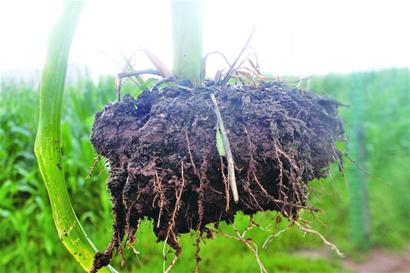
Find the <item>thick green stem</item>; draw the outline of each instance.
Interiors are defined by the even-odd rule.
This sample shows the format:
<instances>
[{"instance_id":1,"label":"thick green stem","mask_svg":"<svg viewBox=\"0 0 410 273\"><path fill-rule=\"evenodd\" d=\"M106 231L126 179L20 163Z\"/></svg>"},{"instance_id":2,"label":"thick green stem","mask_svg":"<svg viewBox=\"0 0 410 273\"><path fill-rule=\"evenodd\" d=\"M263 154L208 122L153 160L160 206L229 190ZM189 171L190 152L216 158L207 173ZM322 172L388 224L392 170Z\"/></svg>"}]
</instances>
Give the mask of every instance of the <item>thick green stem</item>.
<instances>
[{"instance_id":1,"label":"thick green stem","mask_svg":"<svg viewBox=\"0 0 410 273\"><path fill-rule=\"evenodd\" d=\"M202 0L183 1L171 0L172 35L173 37L173 71L174 75L180 78L190 80L196 87L200 82L200 75L202 56Z\"/></svg>"},{"instance_id":2,"label":"thick green stem","mask_svg":"<svg viewBox=\"0 0 410 273\"><path fill-rule=\"evenodd\" d=\"M64 3L64 9L63 14L50 36L49 45L46 63L43 71L40 89L40 105L39 122L35 146L35 153L37 157L39 168L48 192L54 219L59 238L67 249L71 253L84 269L88 271L92 266L94 256L96 249L85 233L72 207L65 183L62 160L60 124L63 94L67 67L67 62L72 41L76 27L83 5L82 1L68 1ZM102 269L101 272L117 272L111 268L106 269Z\"/></svg>"}]
</instances>

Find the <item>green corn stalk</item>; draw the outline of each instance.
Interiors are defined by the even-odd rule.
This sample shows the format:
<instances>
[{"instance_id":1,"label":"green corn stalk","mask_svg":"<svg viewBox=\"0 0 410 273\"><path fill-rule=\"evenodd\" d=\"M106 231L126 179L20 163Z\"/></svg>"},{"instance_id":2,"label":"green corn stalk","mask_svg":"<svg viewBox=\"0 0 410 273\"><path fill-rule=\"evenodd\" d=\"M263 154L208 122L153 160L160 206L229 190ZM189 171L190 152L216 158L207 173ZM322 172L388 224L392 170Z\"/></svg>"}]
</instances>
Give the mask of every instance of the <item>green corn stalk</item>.
<instances>
[{"instance_id":1,"label":"green corn stalk","mask_svg":"<svg viewBox=\"0 0 410 273\"><path fill-rule=\"evenodd\" d=\"M61 124L61 114L63 94L69 53L76 27L84 2L80 1L66 1L64 5L62 16L53 30L50 37L46 62L43 72L40 88L40 108L38 129L35 144L35 153L37 157L40 171L48 192L56 228L60 239L69 252L72 254L85 271L89 271L92 266L96 249L85 233L72 207L70 199L67 191L62 161ZM101 269L101 272L116 272L112 267Z\"/></svg>"},{"instance_id":2,"label":"green corn stalk","mask_svg":"<svg viewBox=\"0 0 410 273\"><path fill-rule=\"evenodd\" d=\"M347 171L350 195L350 210L351 238L353 247L358 250L364 250L368 248L368 245L370 233L370 217L368 207L368 194L366 177L365 172L365 140L363 123L364 119L363 106L365 102L364 99L364 92L363 87L357 85L357 80L353 79L353 86L350 94L352 107L352 111L349 122L351 126L348 147L349 156L352 158L353 163Z\"/></svg>"},{"instance_id":3,"label":"green corn stalk","mask_svg":"<svg viewBox=\"0 0 410 273\"><path fill-rule=\"evenodd\" d=\"M200 75L202 56L202 0L183 1L175 0L171 0L172 37L173 41L173 73L174 75L183 79L190 80L195 87L200 84Z\"/></svg>"}]
</instances>

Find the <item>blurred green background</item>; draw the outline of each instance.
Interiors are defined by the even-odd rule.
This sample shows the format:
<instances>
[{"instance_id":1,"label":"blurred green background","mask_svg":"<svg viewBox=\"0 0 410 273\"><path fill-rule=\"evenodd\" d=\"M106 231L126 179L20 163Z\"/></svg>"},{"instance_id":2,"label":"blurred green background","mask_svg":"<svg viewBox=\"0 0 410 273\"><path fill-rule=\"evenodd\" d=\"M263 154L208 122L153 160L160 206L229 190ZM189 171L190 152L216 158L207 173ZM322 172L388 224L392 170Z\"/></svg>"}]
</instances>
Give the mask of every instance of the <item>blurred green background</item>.
<instances>
[{"instance_id":1,"label":"blurred green background","mask_svg":"<svg viewBox=\"0 0 410 273\"><path fill-rule=\"evenodd\" d=\"M301 217L310 221L312 226L338 247L347 256L344 260L338 257L316 236L306 234L294 227L274 238L268 249L260 249L260 256L269 272L365 272L366 268L372 272L369 263L381 270L388 258L398 264L392 272L404 272L410 269L409 251L410 235L410 69L387 69L376 71L340 75L312 76L309 89L326 96L334 98L351 107L342 107L340 111L346 125L346 134L349 144L340 143L338 147L349 154L345 159L345 172L343 176L334 165L328 179L312 182L311 200L314 205L324 211L313 216L306 212L302 213ZM37 122L38 92L36 84L25 81L2 80L1 84L0 101L0 272L82 272L80 267L59 242L53 221L46 190L41 180L33 150ZM64 161L67 185L75 210L87 232L99 249L104 249L110 240L112 219L110 199L105 186L107 175L103 160L99 162L94 172L87 178L96 155L90 143L89 137L94 115L107 103L115 99L114 80L110 77L101 77L97 84L85 77L67 86L65 91L62 130ZM259 267L252 253L242 243L220 237L202 242L200 272L259 272ZM122 269L119 264L120 258L116 258L114 264L122 272L162 272L162 243L156 243L150 222L144 221L139 229L134 250L125 251L126 263ZM268 236L285 228L288 224L285 219L280 223L275 223L276 213L267 212L256 216L256 222L265 228L252 230L248 234L260 247ZM182 235L183 252L173 272L192 272L195 266L195 234ZM244 229L249 220L246 216L238 215L236 221L237 228ZM140 91L128 84L126 91L134 95ZM233 235L232 227L222 225L221 229Z\"/></svg>"}]
</instances>

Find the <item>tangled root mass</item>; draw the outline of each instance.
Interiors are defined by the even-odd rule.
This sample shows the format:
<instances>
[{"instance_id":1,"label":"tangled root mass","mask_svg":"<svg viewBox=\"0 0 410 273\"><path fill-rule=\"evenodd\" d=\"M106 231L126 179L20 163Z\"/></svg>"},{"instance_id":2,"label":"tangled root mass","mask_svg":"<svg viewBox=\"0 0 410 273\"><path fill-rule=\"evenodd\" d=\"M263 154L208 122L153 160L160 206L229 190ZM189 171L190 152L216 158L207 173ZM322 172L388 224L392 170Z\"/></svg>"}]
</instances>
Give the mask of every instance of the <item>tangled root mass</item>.
<instances>
[{"instance_id":1,"label":"tangled root mass","mask_svg":"<svg viewBox=\"0 0 410 273\"><path fill-rule=\"evenodd\" d=\"M196 230L204 231L207 224L223 221L231 223L237 210L249 215L261 211L270 210L279 211L287 217L296 218L298 210L307 206L307 193L306 188L308 181L327 176L329 164L336 161L340 162L340 154L335 147L335 142L343 138L343 125L337 114L338 102L277 82L262 82L257 86L219 86L209 82L198 88L189 88L176 85L146 90L136 99L126 94L121 101L108 104L101 112L97 113L92 134L92 142L97 152L108 159L110 170L108 185L112 197L114 220L114 238L105 252L96 255L93 271L109 263L113 249L120 250L120 245L126 235L128 241L132 241L140 219L147 218L152 219L155 234L159 240L164 240L179 253L180 249L177 239L178 234ZM210 96L212 92L216 97L230 144L234 161L239 200L236 204L230 195L226 159L220 156L216 147L217 118Z\"/></svg>"}]
</instances>

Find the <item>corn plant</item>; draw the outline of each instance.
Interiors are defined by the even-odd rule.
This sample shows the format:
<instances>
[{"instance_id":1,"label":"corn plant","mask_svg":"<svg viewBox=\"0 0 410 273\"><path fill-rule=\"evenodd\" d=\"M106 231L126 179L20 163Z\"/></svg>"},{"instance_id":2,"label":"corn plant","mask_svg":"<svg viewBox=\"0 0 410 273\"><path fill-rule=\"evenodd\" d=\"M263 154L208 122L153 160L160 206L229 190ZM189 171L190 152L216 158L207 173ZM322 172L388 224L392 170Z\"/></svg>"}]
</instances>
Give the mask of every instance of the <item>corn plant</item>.
<instances>
[{"instance_id":1,"label":"corn plant","mask_svg":"<svg viewBox=\"0 0 410 273\"><path fill-rule=\"evenodd\" d=\"M68 250L85 270L89 270L92 265L94 256L96 249L85 233L72 207L66 186L62 160L61 123L61 111L62 107L64 86L66 74L68 57L72 41L83 4L83 2L65 2L62 16L52 32L50 37L47 58L42 77L39 98L39 122L35 146L35 153L37 157L40 171L47 189L53 214L53 218L56 226L59 238ZM100 272L115 272L115 270L109 267Z\"/></svg>"}]
</instances>

